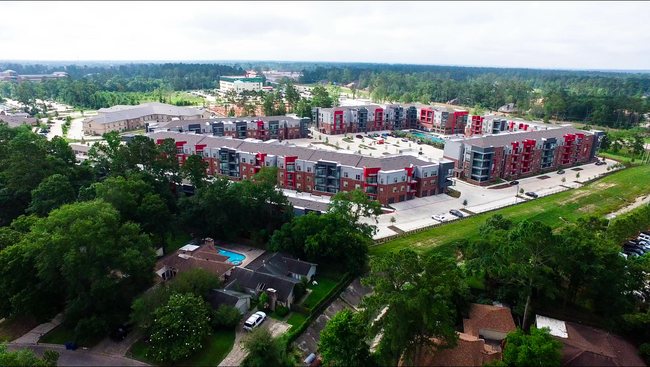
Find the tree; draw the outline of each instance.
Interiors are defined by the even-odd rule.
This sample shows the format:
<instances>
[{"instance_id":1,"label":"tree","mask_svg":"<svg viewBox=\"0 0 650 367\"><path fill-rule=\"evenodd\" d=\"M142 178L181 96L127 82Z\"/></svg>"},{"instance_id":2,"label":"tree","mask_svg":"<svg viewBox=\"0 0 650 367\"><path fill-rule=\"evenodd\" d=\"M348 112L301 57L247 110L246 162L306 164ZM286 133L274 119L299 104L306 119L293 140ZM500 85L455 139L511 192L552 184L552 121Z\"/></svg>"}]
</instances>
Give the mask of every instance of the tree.
<instances>
[{"instance_id":1,"label":"tree","mask_svg":"<svg viewBox=\"0 0 650 367\"><path fill-rule=\"evenodd\" d=\"M444 346L451 348L456 347L457 335L454 328L457 304L463 298L467 288L454 258L433 254L425 257L417 255L413 250L405 249L395 253L390 253L373 258L370 263L370 274L362 280L362 284L372 286L374 291L362 300L361 306L367 309L373 315L379 315L370 329L372 335L383 334L378 346L378 353L386 358L384 364L392 363L397 366L402 357L411 363L424 347L437 348ZM432 338L436 338L445 342L441 344L433 343Z\"/></svg>"},{"instance_id":2,"label":"tree","mask_svg":"<svg viewBox=\"0 0 650 367\"><path fill-rule=\"evenodd\" d=\"M203 348L202 342L210 333L210 320L208 307L202 299L191 294L172 294L165 306L159 308L154 311L155 319L152 329L151 340L151 345L148 355L157 361L176 361L182 358L187 357Z\"/></svg>"},{"instance_id":3,"label":"tree","mask_svg":"<svg viewBox=\"0 0 650 367\"><path fill-rule=\"evenodd\" d=\"M530 335L527 335L519 328L514 332L509 333L506 337L506 345L503 354L503 360L509 366L521 367L536 366L560 366L562 359L561 349L563 348L563 344L551 336L548 328L538 329L533 326L530 331Z\"/></svg>"},{"instance_id":4,"label":"tree","mask_svg":"<svg viewBox=\"0 0 650 367\"><path fill-rule=\"evenodd\" d=\"M467 199L465 199L462 204L464 205L462 206L467 206L468 204L468 203Z\"/></svg>"},{"instance_id":5,"label":"tree","mask_svg":"<svg viewBox=\"0 0 650 367\"><path fill-rule=\"evenodd\" d=\"M221 282L218 276L201 268L193 268L178 274L170 283L170 289L174 292L180 294L190 293L207 301L209 298L209 290L217 288L221 288Z\"/></svg>"},{"instance_id":6,"label":"tree","mask_svg":"<svg viewBox=\"0 0 650 367\"><path fill-rule=\"evenodd\" d=\"M228 117L234 117L235 115L235 111L233 107L231 107L228 113Z\"/></svg>"},{"instance_id":7,"label":"tree","mask_svg":"<svg viewBox=\"0 0 650 367\"><path fill-rule=\"evenodd\" d=\"M8 301L3 307L3 315L24 313L44 317L60 312L64 305L64 323L75 331L76 340L86 340L108 330L124 320L131 302L135 296L150 286L156 258L148 237L139 233L139 227L132 223L121 224L119 214L111 205L101 201L91 201L65 205L51 212L48 217L38 220L19 244L6 248L0 252L0 298Z\"/></svg>"},{"instance_id":8,"label":"tree","mask_svg":"<svg viewBox=\"0 0 650 367\"><path fill-rule=\"evenodd\" d=\"M242 315L238 309L229 305L221 304L218 309L214 311L213 316L213 324L215 328L220 328L228 330L234 330L237 325L239 324L242 319Z\"/></svg>"},{"instance_id":9,"label":"tree","mask_svg":"<svg viewBox=\"0 0 650 367\"><path fill-rule=\"evenodd\" d=\"M43 357L39 359L34 353L34 352L26 348L21 350L10 352L6 349L8 344L4 343L0 345L0 365L5 366L46 367L56 367L58 362L59 353L53 350L45 350Z\"/></svg>"},{"instance_id":10,"label":"tree","mask_svg":"<svg viewBox=\"0 0 650 367\"><path fill-rule=\"evenodd\" d=\"M263 308L266 309L268 305L268 296L266 292L262 292L259 297L259 301L260 305L262 305Z\"/></svg>"},{"instance_id":11,"label":"tree","mask_svg":"<svg viewBox=\"0 0 650 367\"><path fill-rule=\"evenodd\" d=\"M243 347L249 353L240 364L241 367L255 367L278 366L285 365L285 359L283 355L284 347L279 339L273 338L270 332L267 328L256 328L243 342Z\"/></svg>"},{"instance_id":12,"label":"tree","mask_svg":"<svg viewBox=\"0 0 650 367\"><path fill-rule=\"evenodd\" d=\"M48 215L50 211L63 205L75 201L76 197L74 190L66 177L60 174L55 174L44 179L35 190L31 191L32 201L30 206L26 211L42 217Z\"/></svg>"},{"instance_id":13,"label":"tree","mask_svg":"<svg viewBox=\"0 0 650 367\"><path fill-rule=\"evenodd\" d=\"M329 366L368 366L373 364L367 339L368 335L368 323L360 313L356 313L347 308L336 314L332 319L327 322L326 328L321 331L318 346L323 358L323 364Z\"/></svg>"},{"instance_id":14,"label":"tree","mask_svg":"<svg viewBox=\"0 0 650 367\"><path fill-rule=\"evenodd\" d=\"M202 155L194 154L185 159L185 161L182 167L183 174L186 179L188 179L193 186L198 189L205 187L207 174L206 170L209 165L208 162L203 161Z\"/></svg>"}]
</instances>

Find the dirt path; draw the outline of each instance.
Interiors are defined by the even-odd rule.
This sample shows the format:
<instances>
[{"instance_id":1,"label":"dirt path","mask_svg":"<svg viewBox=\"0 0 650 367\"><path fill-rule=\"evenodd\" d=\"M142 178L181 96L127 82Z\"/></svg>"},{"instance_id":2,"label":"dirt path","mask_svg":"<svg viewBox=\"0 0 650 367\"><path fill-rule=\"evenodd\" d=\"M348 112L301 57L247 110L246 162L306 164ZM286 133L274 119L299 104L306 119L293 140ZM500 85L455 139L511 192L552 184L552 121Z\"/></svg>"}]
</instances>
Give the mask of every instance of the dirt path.
<instances>
[{"instance_id":1,"label":"dirt path","mask_svg":"<svg viewBox=\"0 0 650 367\"><path fill-rule=\"evenodd\" d=\"M611 217L620 215L628 212L643 205L647 205L650 201L650 195L646 195L648 196L641 196L635 199L635 202L627 206L622 208L615 212L611 213L606 217Z\"/></svg>"}]
</instances>

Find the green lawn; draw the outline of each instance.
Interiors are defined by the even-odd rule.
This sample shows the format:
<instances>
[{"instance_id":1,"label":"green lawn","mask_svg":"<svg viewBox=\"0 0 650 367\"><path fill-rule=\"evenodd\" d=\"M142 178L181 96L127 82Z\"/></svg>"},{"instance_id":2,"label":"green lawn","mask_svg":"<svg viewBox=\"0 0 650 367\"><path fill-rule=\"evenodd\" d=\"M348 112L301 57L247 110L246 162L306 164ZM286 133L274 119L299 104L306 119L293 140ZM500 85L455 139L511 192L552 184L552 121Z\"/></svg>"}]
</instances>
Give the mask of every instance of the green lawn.
<instances>
[{"instance_id":1,"label":"green lawn","mask_svg":"<svg viewBox=\"0 0 650 367\"><path fill-rule=\"evenodd\" d=\"M33 318L25 316L17 316L5 320L0 323L0 343L12 341L28 332L39 325Z\"/></svg>"},{"instance_id":2,"label":"green lawn","mask_svg":"<svg viewBox=\"0 0 650 367\"><path fill-rule=\"evenodd\" d=\"M64 325L59 325L41 337L38 342L40 343L59 344L65 344L66 342L75 341L74 335L74 331L63 326ZM86 342L82 343L77 341L78 347L87 347L91 348L100 342L105 336Z\"/></svg>"},{"instance_id":3,"label":"green lawn","mask_svg":"<svg viewBox=\"0 0 650 367\"><path fill-rule=\"evenodd\" d=\"M207 338L203 348L196 354L190 357L182 359L174 363L156 363L148 359L146 355L148 347L142 339L133 344L129 352L133 358L139 360L152 364L175 366L217 366L228 354L233 348L235 337L235 331L226 331L220 330L215 332Z\"/></svg>"},{"instance_id":4,"label":"green lawn","mask_svg":"<svg viewBox=\"0 0 650 367\"><path fill-rule=\"evenodd\" d=\"M287 323L293 326L298 326L302 324L306 321L307 317L307 316L297 312L294 312L292 316L287 320Z\"/></svg>"},{"instance_id":5,"label":"green lawn","mask_svg":"<svg viewBox=\"0 0 650 367\"><path fill-rule=\"evenodd\" d=\"M633 157L637 160L641 158L641 156L638 156L634 157L634 155L630 152L622 151L620 151L616 154L605 152L600 152L597 154L601 157L605 157L611 159L613 159L619 161L631 161Z\"/></svg>"},{"instance_id":6,"label":"green lawn","mask_svg":"<svg viewBox=\"0 0 650 367\"><path fill-rule=\"evenodd\" d=\"M302 304L303 307L311 308L317 305L321 300L327 296L332 289L336 287L338 280L334 280L323 276L317 273L315 280L319 284L315 286L310 283L308 289L311 289L312 291Z\"/></svg>"},{"instance_id":7,"label":"green lawn","mask_svg":"<svg viewBox=\"0 0 650 367\"><path fill-rule=\"evenodd\" d=\"M650 193L650 165L629 168L615 173L584 187L533 200L524 204L508 207L496 212L517 221L525 219L537 220L556 228L564 223L560 217L572 222L585 215L591 215L604 216L632 203L637 197ZM455 222L391 241L384 244L372 247L370 251L371 255L376 255L405 248L410 248L417 252L424 252L440 245L445 244L475 235L487 217L496 213L494 212L470 217L464 220Z\"/></svg>"}]
</instances>

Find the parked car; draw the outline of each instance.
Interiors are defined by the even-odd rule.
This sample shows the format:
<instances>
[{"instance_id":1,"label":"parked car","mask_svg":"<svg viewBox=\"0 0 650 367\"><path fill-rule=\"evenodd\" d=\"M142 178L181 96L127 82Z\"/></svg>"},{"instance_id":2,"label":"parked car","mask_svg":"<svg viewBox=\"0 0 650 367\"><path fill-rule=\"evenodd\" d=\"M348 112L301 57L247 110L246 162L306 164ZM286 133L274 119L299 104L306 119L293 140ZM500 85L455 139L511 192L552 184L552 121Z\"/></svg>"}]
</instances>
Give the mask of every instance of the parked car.
<instances>
[{"instance_id":1,"label":"parked car","mask_svg":"<svg viewBox=\"0 0 650 367\"><path fill-rule=\"evenodd\" d=\"M251 331L263 323L262 322L266 319L266 315L263 311L259 311L257 312L256 312L252 315L245 321L244 326L243 328L246 330Z\"/></svg>"},{"instance_id":2,"label":"parked car","mask_svg":"<svg viewBox=\"0 0 650 367\"><path fill-rule=\"evenodd\" d=\"M559 174L563 174L566 172L564 170L560 170L556 173Z\"/></svg>"},{"instance_id":3,"label":"parked car","mask_svg":"<svg viewBox=\"0 0 650 367\"><path fill-rule=\"evenodd\" d=\"M519 181L518 181L514 180L516 181L512 181L508 184L513 185L518 185L519 183Z\"/></svg>"},{"instance_id":4,"label":"parked car","mask_svg":"<svg viewBox=\"0 0 650 367\"><path fill-rule=\"evenodd\" d=\"M425 154L421 151L417 154L422 155L423 155Z\"/></svg>"},{"instance_id":5,"label":"parked car","mask_svg":"<svg viewBox=\"0 0 650 367\"><path fill-rule=\"evenodd\" d=\"M381 134L382 137L386 137L389 135L386 133Z\"/></svg>"},{"instance_id":6,"label":"parked car","mask_svg":"<svg viewBox=\"0 0 650 367\"><path fill-rule=\"evenodd\" d=\"M408 140L404 138L400 140L403 142L408 142Z\"/></svg>"},{"instance_id":7,"label":"parked car","mask_svg":"<svg viewBox=\"0 0 650 367\"><path fill-rule=\"evenodd\" d=\"M650 241L650 232L646 231L642 232L641 232L638 237L638 240L646 241Z\"/></svg>"},{"instance_id":8,"label":"parked car","mask_svg":"<svg viewBox=\"0 0 650 367\"><path fill-rule=\"evenodd\" d=\"M463 213L458 210L454 209L452 209L448 212L451 214L459 218L460 218L464 217Z\"/></svg>"},{"instance_id":9,"label":"parked car","mask_svg":"<svg viewBox=\"0 0 650 367\"><path fill-rule=\"evenodd\" d=\"M444 215L433 215L432 218L433 219L437 221L442 222L446 221L446 217L445 219Z\"/></svg>"},{"instance_id":10,"label":"parked car","mask_svg":"<svg viewBox=\"0 0 650 367\"><path fill-rule=\"evenodd\" d=\"M420 145L423 143L419 140L418 139L416 143L419 145Z\"/></svg>"},{"instance_id":11,"label":"parked car","mask_svg":"<svg viewBox=\"0 0 650 367\"><path fill-rule=\"evenodd\" d=\"M538 195L536 193L532 192L526 192L525 195L533 198L538 198Z\"/></svg>"},{"instance_id":12,"label":"parked car","mask_svg":"<svg viewBox=\"0 0 650 367\"><path fill-rule=\"evenodd\" d=\"M598 161L594 164L597 166L605 165L608 164L604 161Z\"/></svg>"},{"instance_id":13,"label":"parked car","mask_svg":"<svg viewBox=\"0 0 650 367\"><path fill-rule=\"evenodd\" d=\"M111 339L117 342L124 340L128 334L129 334L132 329L132 325L130 324L125 324L121 326L112 331L109 336Z\"/></svg>"},{"instance_id":14,"label":"parked car","mask_svg":"<svg viewBox=\"0 0 650 367\"><path fill-rule=\"evenodd\" d=\"M635 253L640 256L644 255L646 251L642 250L644 249L634 248L628 248L626 252L629 254Z\"/></svg>"},{"instance_id":15,"label":"parked car","mask_svg":"<svg viewBox=\"0 0 650 367\"><path fill-rule=\"evenodd\" d=\"M363 136L361 135L356 135L355 137L359 139L363 139Z\"/></svg>"}]
</instances>

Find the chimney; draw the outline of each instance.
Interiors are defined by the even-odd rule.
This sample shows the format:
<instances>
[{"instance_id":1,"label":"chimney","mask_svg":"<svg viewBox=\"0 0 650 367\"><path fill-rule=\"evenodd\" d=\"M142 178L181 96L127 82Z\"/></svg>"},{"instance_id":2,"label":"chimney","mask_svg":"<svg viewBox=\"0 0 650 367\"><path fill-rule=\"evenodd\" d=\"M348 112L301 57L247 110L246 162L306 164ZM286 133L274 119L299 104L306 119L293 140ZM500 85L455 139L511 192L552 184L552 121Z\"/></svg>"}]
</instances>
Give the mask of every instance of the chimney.
<instances>
[{"instance_id":1,"label":"chimney","mask_svg":"<svg viewBox=\"0 0 650 367\"><path fill-rule=\"evenodd\" d=\"M213 239L208 237L204 239L204 243L209 246L214 246L214 241Z\"/></svg>"},{"instance_id":2,"label":"chimney","mask_svg":"<svg viewBox=\"0 0 650 367\"><path fill-rule=\"evenodd\" d=\"M266 291L266 292L268 296L269 309L272 311L275 311L275 309L277 298L277 294L276 290L272 288L268 288Z\"/></svg>"}]
</instances>

